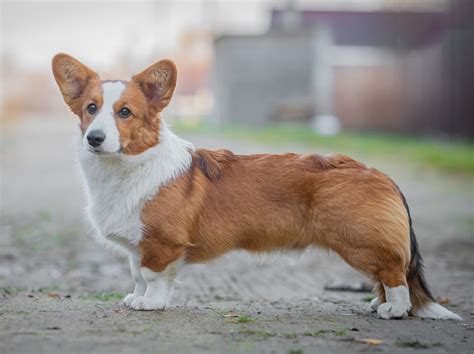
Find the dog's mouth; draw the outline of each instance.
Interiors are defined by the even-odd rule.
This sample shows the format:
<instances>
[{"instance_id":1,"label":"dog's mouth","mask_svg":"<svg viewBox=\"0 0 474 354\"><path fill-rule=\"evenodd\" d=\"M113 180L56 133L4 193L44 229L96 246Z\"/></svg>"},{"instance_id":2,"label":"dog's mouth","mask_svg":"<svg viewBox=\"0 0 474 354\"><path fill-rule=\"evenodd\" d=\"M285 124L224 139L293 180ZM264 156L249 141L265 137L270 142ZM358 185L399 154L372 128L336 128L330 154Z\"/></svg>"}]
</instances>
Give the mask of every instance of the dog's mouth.
<instances>
[{"instance_id":1,"label":"dog's mouth","mask_svg":"<svg viewBox=\"0 0 474 354\"><path fill-rule=\"evenodd\" d=\"M101 148L100 147L96 148L89 148L88 151L93 154L101 156L107 156L121 154L123 151L123 149L121 145L120 147L117 151L113 152L105 151Z\"/></svg>"}]
</instances>

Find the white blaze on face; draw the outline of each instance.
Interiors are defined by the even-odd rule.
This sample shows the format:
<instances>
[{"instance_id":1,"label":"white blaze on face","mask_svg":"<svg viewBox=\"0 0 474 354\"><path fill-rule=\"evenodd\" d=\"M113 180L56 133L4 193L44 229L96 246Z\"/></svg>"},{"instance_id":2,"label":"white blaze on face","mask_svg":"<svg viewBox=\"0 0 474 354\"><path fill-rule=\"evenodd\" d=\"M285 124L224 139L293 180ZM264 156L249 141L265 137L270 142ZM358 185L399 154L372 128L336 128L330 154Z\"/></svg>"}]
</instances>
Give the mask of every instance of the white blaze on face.
<instances>
[{"instance_id":1,"label":"white blaze on face","mask_svg":"<svg viewBox=\"0 0 474 354\"><path fill-rule=\"evenodd\" d=\"M100 151L107 153L113 153L118 152L120 148L119 133L114 117L115 113L113 107L114 103L119 99L125 89L124 83L119 81L112 82L106 82L102 84L103 96L103 103L94 119L85 132L83 139L83 143L87 151L91 149L86 136L93 130L101 130L105 135L105 140L100 146Z\"/></svg>"}]
</instances>

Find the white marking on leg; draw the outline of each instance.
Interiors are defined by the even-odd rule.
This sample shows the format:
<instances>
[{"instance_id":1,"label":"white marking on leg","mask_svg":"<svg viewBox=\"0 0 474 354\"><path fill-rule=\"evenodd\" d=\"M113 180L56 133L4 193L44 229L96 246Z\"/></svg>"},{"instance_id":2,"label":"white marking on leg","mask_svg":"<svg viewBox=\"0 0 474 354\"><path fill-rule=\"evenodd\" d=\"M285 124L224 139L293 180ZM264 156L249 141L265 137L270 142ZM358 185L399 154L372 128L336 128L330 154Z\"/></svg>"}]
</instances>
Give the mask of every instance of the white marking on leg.
<instances>
[{"instance_id":1,"label":"white marking on leg","mask_svg":"<svg viewBox=\"0 0 474 354\"><path fill-rule=\"evenodd\" d=\"M387 286L383 284L385 290L386 302L379 305L377 309L377 313L380 318L386 319L397 318L401 318L408 315L408 313L411 308L410 296L409 291L407 287L403 285L396 287L392 288Z\"/></svg>"},{"instance_id":2,"label":"white marking on leg","mask_svg":"<svg viewBox=\"0 0 474 354\"><path fill-rule=\"evenodd\" d=\"M140 259L136 256L130 256L130 262L131 274L133 279L135 283L134 291L126 296L123 300L124 305L129 307L136 298L145 294L147 284L142 274L140 267Z\"/></svg>"},{"instance_id":3,"label":"white marking on leg","mask_svg":"<svg viewBox=\"0 0 474 354\"><path fill-rule=\"evenodd\" d=\"M139 296L132 301L130 307L136 310L163 310L167 306L175 278L178 270L183 262L181 258L173 263L169 264L165 270L161 272L154 272L145 267L140 268L141 272L146 283L146 290L144 296Z\"/></svg>"}]
</instances>

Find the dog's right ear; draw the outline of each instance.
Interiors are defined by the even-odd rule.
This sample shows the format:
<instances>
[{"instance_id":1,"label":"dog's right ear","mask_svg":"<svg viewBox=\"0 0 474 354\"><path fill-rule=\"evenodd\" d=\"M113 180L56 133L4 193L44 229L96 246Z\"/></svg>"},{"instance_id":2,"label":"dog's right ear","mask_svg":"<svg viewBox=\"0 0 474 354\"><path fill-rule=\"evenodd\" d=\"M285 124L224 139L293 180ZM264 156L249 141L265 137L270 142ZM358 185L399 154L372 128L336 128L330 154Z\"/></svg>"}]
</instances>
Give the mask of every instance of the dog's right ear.
<instances>
[{"instance_id":1,"label":"dog's right ear","mask_svg":"<svg viewBox=\"0 0 474 354\"><path fill-rule=\"evenodd\" d=\"M92 79L99 79L99 75L69 55L63 53L59 53L52 59L52 68L55 79L59 87L65 101L75 115L81 115L81 98L87 86Z\"/></svg>"}]
</instances>

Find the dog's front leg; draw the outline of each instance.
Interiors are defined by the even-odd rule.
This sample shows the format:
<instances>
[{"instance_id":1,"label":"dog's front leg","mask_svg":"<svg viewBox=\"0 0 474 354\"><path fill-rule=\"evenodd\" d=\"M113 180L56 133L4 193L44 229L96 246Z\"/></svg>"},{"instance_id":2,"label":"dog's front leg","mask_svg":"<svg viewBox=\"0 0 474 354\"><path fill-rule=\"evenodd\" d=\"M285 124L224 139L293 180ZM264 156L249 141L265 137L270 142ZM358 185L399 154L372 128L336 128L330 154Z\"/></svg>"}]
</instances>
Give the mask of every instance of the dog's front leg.
<instances>
[{"instance_id":1,"label":"dog's front leg","mask_svg":"<svg viewBox=\"0 0 474 354\"><path fill-rule=\"evenodd\" d=\"M128 307L131 306L132 302L137 298L144 295L147 287L147 283L144 278L141 271L140 266L140 260L139 256L134 254L129 256L130 266L132 278L135 283L134 291L126 296L123 300L124 305Z\"/></svg>"},{"instance_id":2,"label":"dog's front leg","mask_svg":"<svg viewBox=\"0 0 474 354\"><path fill-rule=\"evenodd\" d=\"M178 269L182 262L180 259L168 264L164 270L160 272L156 272L147 267L141 267L140 270L146 283L146 290L143 296L136 297L131 303L130 308L137 310L162 310L166 307L171 294L173 285Z\"/></svg>"}]
</instances>

